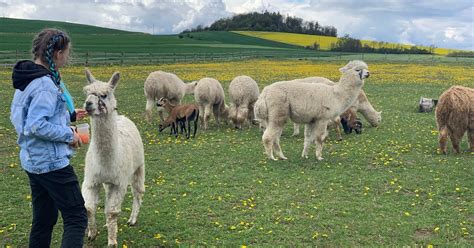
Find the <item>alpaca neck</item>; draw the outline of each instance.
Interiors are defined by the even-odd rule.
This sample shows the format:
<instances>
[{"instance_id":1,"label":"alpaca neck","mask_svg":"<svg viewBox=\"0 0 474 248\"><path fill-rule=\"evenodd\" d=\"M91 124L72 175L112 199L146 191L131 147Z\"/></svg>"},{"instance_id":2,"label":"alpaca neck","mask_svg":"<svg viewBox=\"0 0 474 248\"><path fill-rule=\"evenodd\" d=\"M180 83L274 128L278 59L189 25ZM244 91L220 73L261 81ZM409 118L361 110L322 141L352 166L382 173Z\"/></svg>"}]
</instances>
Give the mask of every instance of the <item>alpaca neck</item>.
<instances>
[{"instance_id":1,"label":"alpaca neck","mask_svg":"<svg viewBox=\"0 0 474 248\"><path fill-rule=\"evenodd\" d=\"M116 119L117 115L116 111L103 116L93 117L91 119L91 141L98 149L95 151L102 157L107 157L112 156L115 150L118 139L118 131Z\"/></svg>"},{"instance_id":2,"label":"alpaca neck","mask_svg":"<svg viewBox=\"0 0 474 248\"><path fill-rule=\"evenodd\" d=\"M194 94L195 84L196 86L195 82L191 82L193 83L189 83L185 84L185 94Z\"/></svg>"},{"instance_id":3,"label":"alpaca neck","mask_svg":"<svg viewBox=\"0 0 474 248\"><path fill-rule=\"evenodd\" d=\"M372 124L370 125L376 124L378 121L378 117L377 112L373 107L368 101L366 101L364 102L359 104L358 108L358 112L360 112L368 122Z\"/></svg>"},{"instance_id":4,"label":"alpaca neck","mask_svg":"<svg viewBox=\"0 0 474 248\"><path fill-rule=\"evenodd\" d=\"M339 99L340 106L336 107L340 113L344 112L347 108L351 106L357 98L359 94L362 87L363 83L357 84L356 86L354 78L346 78L342 76L339 82L333 86L334 88L335 99Z\"/></svg>"}]
</instances>

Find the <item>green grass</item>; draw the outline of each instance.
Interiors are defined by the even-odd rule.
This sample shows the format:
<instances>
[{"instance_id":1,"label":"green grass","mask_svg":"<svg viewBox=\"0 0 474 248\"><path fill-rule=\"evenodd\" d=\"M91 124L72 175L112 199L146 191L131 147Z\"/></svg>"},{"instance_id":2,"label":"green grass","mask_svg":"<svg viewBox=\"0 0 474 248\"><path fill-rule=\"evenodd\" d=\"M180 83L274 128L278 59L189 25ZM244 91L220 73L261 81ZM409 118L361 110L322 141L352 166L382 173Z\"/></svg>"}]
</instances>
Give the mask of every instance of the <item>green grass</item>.
<instances>
[{"instance_id":1,"label":"green grass","mask_svg":"<svg viewBox=\"0 0 474 248\"><path fill-rule=\"evenodd\" d=\"M381 81L376 73L367 80L364 89L375 108L383 111L382 124L377 128L369 128L365 121L362 135L343 135L344 141L338 143L332 130L323 151L324 161L316 161L313 149L309 159L300 159L303 137L291 137L292 130L289 123L285 129L280 143L288 161L267 161L263 153L260 131L255 128L238 131L228 126L218 129L212 120L209 132L199 131L196 139L169 138L168 133L157 133L157 123L148 124L144 120L144 108L143 83L151 67L94 67L90 70L100 79L105 81L118 68L123 74L116 91L119 112L131 118L138 126L145 146L146 160L146 192L137 226L128 228L125 224L130 213L131 199L128 193L122 208L120 219L119 246L125 244L129 247L176 246L180 244L186 246L319 246L327 247L380 246L445 246L465 247L472 246L474 228L473 153L441 155L437 153L437 138L434 113L416 113L419 96L437 98L449 85L444 78L451 76L432 73L432 83L412 84L410 78L401 76L398 81ZM9 108L13 93L9 71L0 68L0 155L2 159L0 166L0 238L2 244L17 247L27 246L31 217L28 180L19 164L15 133L9 121ZM282 79L301 77L299 65L289 66L291 73L262 73L265 68L253 66L254 61L247 61L245 67L231 67L236 64L215 64L212 68L202 65L160 65L155 68L172 72L189 80L200 78L194 75L205 75L219 79L227 92L229 81L221 79L222 75L248 75L256 79L260 87ZM85 100L81 90L85 80L81 68L69 68L62 73L78 105ZM87 244L91 247L104 247L107 243L102 201L98 213L99 237L93 242ZM71 162L82 182L86 147L81 147ZM52 247L60 247L61 225L59 221L54 234ZM337 62L303 62L316 68ZM465 138L461 146L463 151L468 148ZM395 68L403 68L403 64L393 63ZM453 67L469 68L469 65L453 65ZM394 72L403 75L403 70ZM192 101L188 95L185 101Z\"/></svg>"}]
</instances>

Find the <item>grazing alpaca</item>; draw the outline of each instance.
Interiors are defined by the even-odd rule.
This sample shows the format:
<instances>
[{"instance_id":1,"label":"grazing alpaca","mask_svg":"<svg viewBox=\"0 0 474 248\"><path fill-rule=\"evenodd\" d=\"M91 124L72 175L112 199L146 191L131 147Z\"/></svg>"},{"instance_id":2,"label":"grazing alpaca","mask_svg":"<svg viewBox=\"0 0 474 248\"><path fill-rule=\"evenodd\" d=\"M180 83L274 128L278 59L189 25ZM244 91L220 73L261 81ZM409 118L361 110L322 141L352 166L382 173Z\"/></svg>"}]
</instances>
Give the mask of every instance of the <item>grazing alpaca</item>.
<instances>
[{"instance_id":1,"label":"grazing alpaca","mask_svg":"<svg viewBox=\"0 0 474 248\"><path fill-rule=\"evenodd\" d=\"M474 152L474 89L461 86L453 86L441 94L435 112L437 124L439 132L439 146L442 153L447 154L447 141L449 135L453 148L456 153L460 153L459 143L467 129L470 150Z\"/></svg>"},{"instance_id":2,"label":"grazing alpaca","mask_svg":"<svg viewBox=\"0 0 474 248\"><path fill-rule=\"evenodd\" d=\"M168 99L174 104L179 104L181 100L185 94L193 94L196 83L195 81L190 83L185 83L178 77L175 74L161 71L155 71L150 73L146 80L144 84L144 91L147 102L146 105L146 120L151 123L152 116L152 112L155 102L159 99L163 97ZM158 109L158 113L161 121L165 120L164 119L162 109Z\"/></svg>"},{"instance_id":3,"label":"grazing alpaca","mask_svg":"<svg viewBox=\"0 0 474 248\"><path fill-rule=\"evenodd\" d=\"M257 84L255 80L248 76L242 75L234 78L231 82L229 86L229 94L231 101L229 109L229 118L237 129L241 129L243 123L247 121L250 126L254 117L254 105L259 95L259 89Z\"/></svg>"},{"instance_id":4,"label":"grazing alpaca","mask_svg":"<svg viewBox=\"0 0 474 248\"><path fill-rule=\"evenodd\" d=\"M276 160L273 154L274 149L279 159L286 159L281 150L279 141L284 125L289 117L293 122L307 124L305 131L304 150L303 148L302 157L307 157L308 146L315 140L316 144L316 156L319 161L323 159L321 155L323 142L327 134L327 123L341 114L353 104L360 92L364 83L364 79L368 77L369 73L367 65L361 61L352 61L339 70L343 73L338 84L332 85L313 83L286 81L275 83L264 88L256 103L255 113L261 124L266 128L262 137L263 142L267 156L271 159Z\"/></svg>"},{"instance_id":5,"label":"grazing alpaca","mask_svg":"<svg viewBox=\"0 0 474 248\"><path fill-rule=\"evenodd\" d=\"M171 132L178 136L178 128L180 125L182 132L184 128L187 140L190 136L191 130L191 122L194 122L194 130L193 137L195 137L197 131L197 127L199 116L199 108L197 104L172 105L167 98L162 98L158 101L157 105L164 108L170 112L167 118L163 123L159 125L159 132L163 131L166 127L171 126ZM187 124L187 130L185 129Z\"/></svg>"},{"instance_id":6,"label":"grazing alpaca","mask_svg":"<svg viewBox=\"0 0 474 248\"><path fill-rule=\"evenodd\" d=\"M121 206L129 184L132 186L133 200L132 210L128 223L132 225L136 224L137 218L145 189L144 183L145 177L144 150L140 134L134 123L123 115L118 115L116 105L117 107L114 91L119 80L119 73L115 72L107 84L95 79L87 68L86 75L89 85L84 87L84 91L87 96L85 103L85 108L91 118L91 141L86 155L84 175L84 181L82 185L82 193L84 197L88 218L88 238L92 240L97 236L97 231L95 215L99 199L99 192L102 184L105 189L105 207L106 223L108 231L108 246L117 246L117 218L121 210Z\"/></svg>"},{"instance_id":7,"label":"grazing alpaca","mask_svg":"<svg viewBox=\"0 0 474 248\"><path fill-rule=\"evenodd\" d=\"M224 120L226 123L228 116L228 108L225 104L225 96L223 88L219 81L215 79L211 78L203 78L198 81L194 91L195 100L199 107L200 113L202 114L203 128L205 130L207 130L210 116L212 111L219 127L220 125L220 120Z\"/></svg>"}]
</instances>

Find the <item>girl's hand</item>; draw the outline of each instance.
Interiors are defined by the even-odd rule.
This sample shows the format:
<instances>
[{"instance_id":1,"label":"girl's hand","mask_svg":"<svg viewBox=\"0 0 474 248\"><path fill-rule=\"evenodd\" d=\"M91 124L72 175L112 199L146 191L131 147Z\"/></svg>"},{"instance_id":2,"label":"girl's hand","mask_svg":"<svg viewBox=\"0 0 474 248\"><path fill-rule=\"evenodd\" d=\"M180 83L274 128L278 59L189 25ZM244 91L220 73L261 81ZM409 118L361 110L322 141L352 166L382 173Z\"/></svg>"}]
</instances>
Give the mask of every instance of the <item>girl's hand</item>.
<instances>
[{"instance_id":1,"label":"girl's hand","mask_svg":"<svg viewBox=\"0 0 474 248\"><path fill-rule=\"evenodd\" d=\"M76 115L76 121L82 120L83 118L87 116L87 112L83 109L75 109Z\"/></svg>"},{"instance_id":2,"label":"girl's hand","mask_svg":"<svg viewBox=\"0 0 474 248\"><path fill-rule=\"evenodd\" d=\"M81 146L82 144L79 134L78 134L76 129L75 127L71 127L72 131L73 129L74 138L72 142L68 144L70 145L68 146L74 147L72 148L77 148Z\"/></svg>"}]
</instances>

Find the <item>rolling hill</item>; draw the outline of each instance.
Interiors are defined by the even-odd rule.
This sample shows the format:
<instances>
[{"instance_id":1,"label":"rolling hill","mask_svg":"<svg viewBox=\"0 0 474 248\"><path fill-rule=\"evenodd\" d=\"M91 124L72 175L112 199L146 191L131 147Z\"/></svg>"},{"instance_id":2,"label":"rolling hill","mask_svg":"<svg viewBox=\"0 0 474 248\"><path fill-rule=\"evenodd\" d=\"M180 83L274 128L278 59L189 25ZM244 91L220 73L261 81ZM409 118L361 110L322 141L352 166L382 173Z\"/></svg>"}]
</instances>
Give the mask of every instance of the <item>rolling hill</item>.
<instances>
[{"instance_id":1,"label":"rolling hill","mask_svg":"<svg viewBox=\"0 0 474 248\"><path fill-rule=\"evenodd\" d=\"M239 34L240 34L278 42L300 46L310 46L317 42L320 46L320 50L330 50L332 44L337 42L338 38L334 37L315 35L302 34L290 33L274 32L252 31L232 31ZM375 41L365 40L361 40L362 45L367 45L371 47L376 48L386 47L391 48L398 46L408 48L412 46L410 45L384 42L380 43ZM440 55L446 55L451 52L458 51L453 49L435 48L434 53ZM423 48L429 49L429 47L421 46Z\"/></svg>"}]
</instances>

